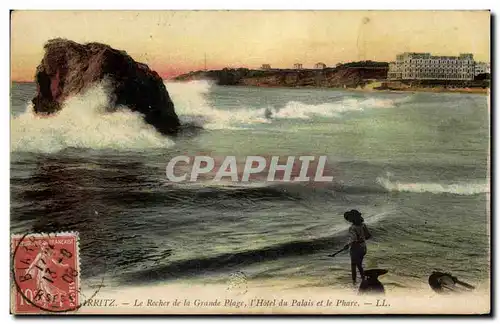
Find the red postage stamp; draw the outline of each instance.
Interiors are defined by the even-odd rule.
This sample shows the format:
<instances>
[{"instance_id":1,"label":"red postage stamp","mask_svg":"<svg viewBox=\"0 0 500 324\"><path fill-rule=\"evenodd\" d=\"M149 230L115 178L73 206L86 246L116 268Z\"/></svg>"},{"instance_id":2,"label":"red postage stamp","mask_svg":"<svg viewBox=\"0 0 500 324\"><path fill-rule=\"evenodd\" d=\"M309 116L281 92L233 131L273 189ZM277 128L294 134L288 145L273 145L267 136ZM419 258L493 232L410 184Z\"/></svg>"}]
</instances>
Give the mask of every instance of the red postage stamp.
<instances>
[{"instance_id":1,"label":"red postage stamp","mask_svg":"<svg viewBox=\"0 0 500 324\"><path fill-rule=\"evenodd\" d=\"M12 254L11 274L12 279L11 312L17 314L58 313L76 311L79 307L80 278L78 240L78 233L71 232L67 233L35 234L18 235L12 236L11 242Z\"/></svg>"}]
</instances>

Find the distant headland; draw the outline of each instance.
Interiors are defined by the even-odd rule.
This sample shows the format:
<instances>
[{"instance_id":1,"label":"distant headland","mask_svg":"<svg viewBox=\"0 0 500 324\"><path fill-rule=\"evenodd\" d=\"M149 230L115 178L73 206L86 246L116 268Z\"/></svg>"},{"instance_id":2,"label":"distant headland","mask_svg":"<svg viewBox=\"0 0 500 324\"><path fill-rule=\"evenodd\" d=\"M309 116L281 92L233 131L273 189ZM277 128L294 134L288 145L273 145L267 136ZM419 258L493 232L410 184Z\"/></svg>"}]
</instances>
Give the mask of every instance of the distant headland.
<instances>
[{"instance_id":1,"label":"distant headland","mask_svg":"<svg viewBox=\"0 0 500 324\"><path fill-rule=\"evenodd\" d=\"M387 79L389 67L389 62L365 61L359 61L342 64L338 64L334 67L322 67L311 69L298 68L290 69L276 69L265 67L261 69L235 68L226 68L219 70L204 70L194 71L174 77L174 81L213 80L217 85L232 86L282 87L334 88L371 91L383 90L390 91L421 91L444 92L471 92L486 93L490 85L489 75L481 75L474 80L400 80L396 81Z\"/></svg>"}]
</instances>

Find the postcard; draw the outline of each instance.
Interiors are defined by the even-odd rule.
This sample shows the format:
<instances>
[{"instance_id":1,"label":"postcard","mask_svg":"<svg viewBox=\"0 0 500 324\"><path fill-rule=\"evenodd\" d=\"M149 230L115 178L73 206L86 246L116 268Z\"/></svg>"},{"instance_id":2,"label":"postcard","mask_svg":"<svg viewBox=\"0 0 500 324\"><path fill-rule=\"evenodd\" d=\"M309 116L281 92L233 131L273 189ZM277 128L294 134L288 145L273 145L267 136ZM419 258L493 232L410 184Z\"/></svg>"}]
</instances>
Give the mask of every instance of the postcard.
<instances>
[{"instance_id":1,"label":"postcard","mask_svg":"<svg viewBox=\"0 0 500 324\"><path fill-rule=\"evenodd\" d=\"M10 313L16 315L153 314L295 314L299 315L404 314L491 314L490 107L490 11L264 11L16 11L11 11L10 191Z\"/></svg>"}]
</instances>

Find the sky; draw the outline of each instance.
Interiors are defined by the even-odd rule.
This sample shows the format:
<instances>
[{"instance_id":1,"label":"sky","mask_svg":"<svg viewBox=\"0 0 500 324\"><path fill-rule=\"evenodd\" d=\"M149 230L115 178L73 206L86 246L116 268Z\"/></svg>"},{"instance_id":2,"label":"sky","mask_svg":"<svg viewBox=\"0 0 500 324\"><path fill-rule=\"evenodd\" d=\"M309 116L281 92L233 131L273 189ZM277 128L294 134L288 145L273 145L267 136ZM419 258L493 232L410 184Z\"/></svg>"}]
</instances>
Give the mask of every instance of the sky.
<instances>
[{"instance_id":1,"label":"sky","mask_svg":"<svg viewBox=\"0 0 500 324\"><path fill-rule=\"evenodd\" d=\"M18 81L31 81L44 53L43 46L47 40L59 37L70 39L80 43L101 42L125 51L136 60L147 64L165 78L204 68L206 55L207 69L219 69L225 67L240 67L257 68L264 64L279 68L292 67L294 63L302 63L304 68L311 67L316 63L323 62L330 67L338 63L361 60L392 61L399 52L429 52L436 55L457 55L461 53L473 53L476 61L490 61L490 11L484 11L14 11L11 16L11 79Z\"/></svg>"}]
</instances>

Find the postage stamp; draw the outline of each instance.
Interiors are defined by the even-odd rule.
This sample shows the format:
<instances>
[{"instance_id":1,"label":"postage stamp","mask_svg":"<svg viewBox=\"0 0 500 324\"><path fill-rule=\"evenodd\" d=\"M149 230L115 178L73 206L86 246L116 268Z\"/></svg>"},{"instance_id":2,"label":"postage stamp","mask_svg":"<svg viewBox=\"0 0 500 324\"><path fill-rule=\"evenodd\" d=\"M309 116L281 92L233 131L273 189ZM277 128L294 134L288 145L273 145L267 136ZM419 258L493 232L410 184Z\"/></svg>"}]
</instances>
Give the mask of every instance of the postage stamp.
<instances>
[{"instance_id":1,"label":"postage stamp","mask_svg":"<svg viewBox=\"0 0 500 324\"><path fill-rule=\"evenodd\" d=\"M79 266L78 233L70 232L66 233L14 235L11 240L12 252L12 312L16 314L31 314L49 312L56 313L73 311L79 308L80 273Z\"/></svg>"}]
</instances>

